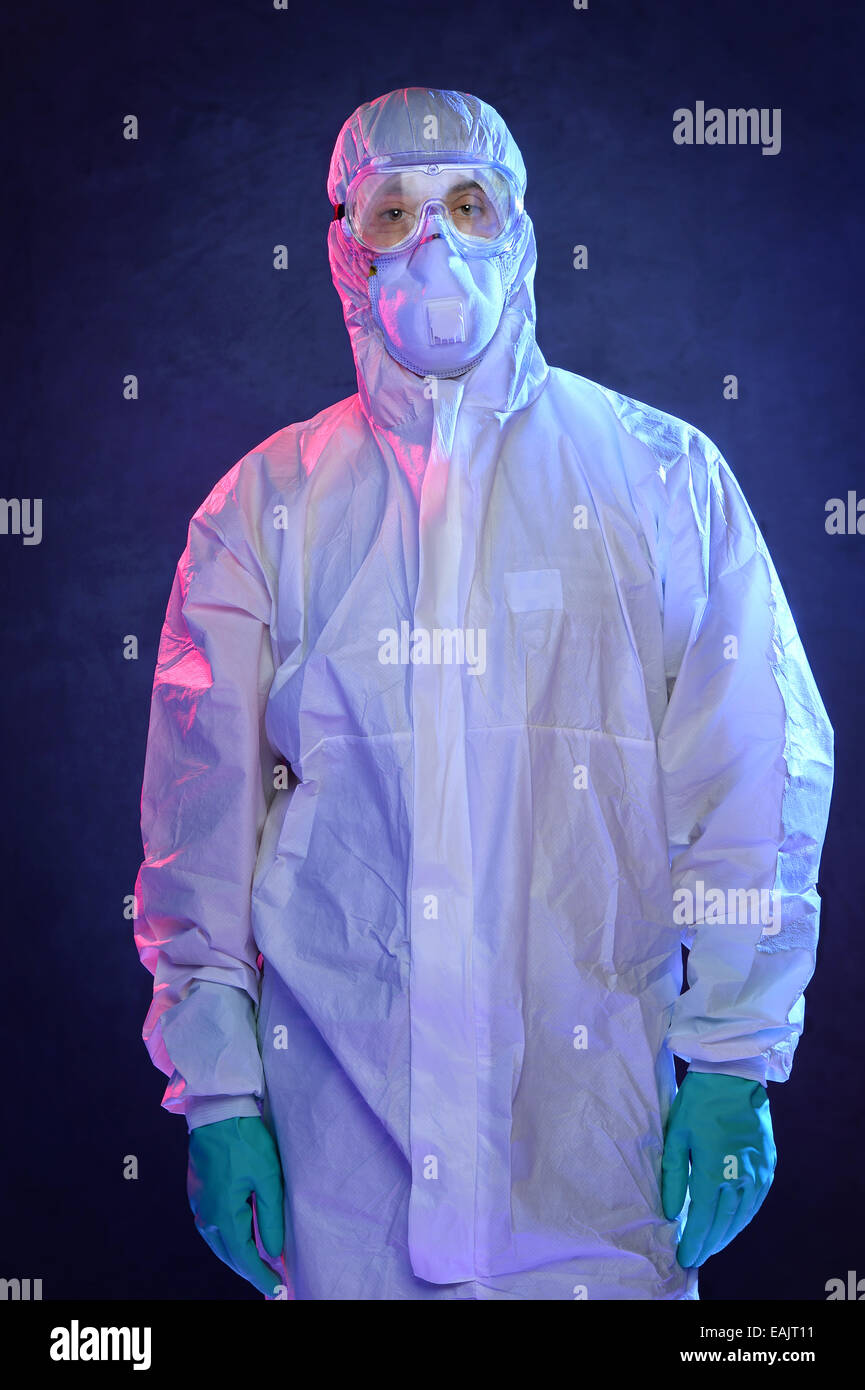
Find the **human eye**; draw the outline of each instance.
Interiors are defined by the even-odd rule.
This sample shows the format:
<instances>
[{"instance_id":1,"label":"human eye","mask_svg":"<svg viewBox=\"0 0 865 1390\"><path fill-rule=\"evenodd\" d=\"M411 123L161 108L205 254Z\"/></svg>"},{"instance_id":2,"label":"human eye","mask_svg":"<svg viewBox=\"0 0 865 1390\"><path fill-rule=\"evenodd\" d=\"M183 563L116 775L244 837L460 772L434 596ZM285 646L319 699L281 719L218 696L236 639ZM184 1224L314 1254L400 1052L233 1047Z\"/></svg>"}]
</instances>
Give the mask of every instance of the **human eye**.
<instances>
[{"instance_id":1,"label":"human eye","mask_svg":"<svg viewBox=\"0 0 865 1390\"><path fill-rule=\"evenodd\" d=\"M407 217L406 209L395 204L388 205L383 205L376 210L375 217L377 221L389 225L396 225Z\"/></svg>"},{"instance_id":2,"label":"human eye","mask_svg":"<svg viewBox=\"0 0 865 1390\"><path fill-rule=\"evenodd\" d=\"M490 207L483 195L471 195L467 196L463 194L454 200L451 210L451 215L456 225L469 234L489 236L493 220Z\"/></svg>"}]
</instances>

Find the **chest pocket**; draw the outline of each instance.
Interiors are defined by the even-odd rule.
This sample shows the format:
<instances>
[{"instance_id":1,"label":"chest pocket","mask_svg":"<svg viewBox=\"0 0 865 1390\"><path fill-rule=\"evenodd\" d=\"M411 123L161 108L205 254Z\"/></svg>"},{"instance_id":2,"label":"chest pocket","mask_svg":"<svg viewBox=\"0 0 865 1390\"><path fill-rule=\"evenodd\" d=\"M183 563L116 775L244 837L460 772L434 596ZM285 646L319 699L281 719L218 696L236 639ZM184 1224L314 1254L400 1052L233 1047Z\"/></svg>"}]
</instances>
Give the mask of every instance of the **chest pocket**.
<instances>
[{"instance_id":1,"label":"chest pocket","mask_svg":"<svg viewBox=\"0 0 865 1390\"><path fill-rule=\"evenodd\" d=\"M562 609L563 603L561 573L558 569L508 572L504 573L504 590L506 603L513 613L525 613L539 610Z\"/></svg>"}]
</instances>

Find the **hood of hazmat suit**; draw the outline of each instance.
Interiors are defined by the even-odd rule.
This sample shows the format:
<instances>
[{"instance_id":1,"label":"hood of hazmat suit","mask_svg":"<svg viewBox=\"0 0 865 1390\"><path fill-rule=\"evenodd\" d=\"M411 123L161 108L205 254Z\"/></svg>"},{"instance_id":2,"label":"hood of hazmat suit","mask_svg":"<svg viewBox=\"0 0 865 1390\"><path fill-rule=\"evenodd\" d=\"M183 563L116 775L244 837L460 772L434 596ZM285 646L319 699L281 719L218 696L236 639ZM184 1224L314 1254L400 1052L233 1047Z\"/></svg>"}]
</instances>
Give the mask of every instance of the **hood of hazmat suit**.
<instances>
[{"instance_id":1,"label":"hood of hazmat suit","mask_svg":"<svg viewBox=\"0 0 865 1390\"><path fill-rule=\"evenodd\" d=\"M461 93L409 87L361 106L343 126L330 164L328 252L357 367L358 393L262 442L223 476L195 514L173 584L158 655L142 795L143 860L136 885L136 944L156 983L143 1037L169 1081L162 1104L194 1125L261 1111L277 1140L286 1178L287 1262L296 1299L695 1299L698 1275L675 1261L680 1225L664 1217L660 1193L663 1130L676 1089L674 1053L697 1069L783 1083L803 1026L803 991L813 971L820 905L816 881L832 783L833 735L767 547L731 470L710 439L683 421L546 363L535 339L535 235L524 208L493 262L503 290L486 332L472 344L472 285L488 306L494 281L477 267L461 282L458 243L440 203L428 210L452 278L447 322L464 328L470 367L451 357L438 376L430 352L413 372L373 311L370 267L337 215L357 171L379 157L460 155L525 190L524 161L501 117L485 102ZM396 284L408 263L384 262L386 283ZM685 993L680 944L690 947Z\"/></svg>"}]
</instances>

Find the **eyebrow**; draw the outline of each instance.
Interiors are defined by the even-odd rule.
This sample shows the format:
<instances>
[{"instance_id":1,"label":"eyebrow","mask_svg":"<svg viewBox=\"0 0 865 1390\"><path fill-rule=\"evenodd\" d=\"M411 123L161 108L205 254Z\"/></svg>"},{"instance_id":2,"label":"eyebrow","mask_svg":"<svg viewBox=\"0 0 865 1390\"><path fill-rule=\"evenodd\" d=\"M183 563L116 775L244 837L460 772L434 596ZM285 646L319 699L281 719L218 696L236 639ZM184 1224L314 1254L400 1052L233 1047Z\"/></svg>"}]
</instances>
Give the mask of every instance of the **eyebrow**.
<instances>
[{"instance_id":1,"label":"eyebrow","mask_svg":"<svg viewBox=\"0 0 865 1390\"><path fill-rule=\"evenodd\" d=\"M401 192L403 188L403 175L397 174L385 182L378 190L379 195L390 193ZM473 190L485 191L477 180L467 180L446 189L447 195Z\"/></svg>"}]
</instances>

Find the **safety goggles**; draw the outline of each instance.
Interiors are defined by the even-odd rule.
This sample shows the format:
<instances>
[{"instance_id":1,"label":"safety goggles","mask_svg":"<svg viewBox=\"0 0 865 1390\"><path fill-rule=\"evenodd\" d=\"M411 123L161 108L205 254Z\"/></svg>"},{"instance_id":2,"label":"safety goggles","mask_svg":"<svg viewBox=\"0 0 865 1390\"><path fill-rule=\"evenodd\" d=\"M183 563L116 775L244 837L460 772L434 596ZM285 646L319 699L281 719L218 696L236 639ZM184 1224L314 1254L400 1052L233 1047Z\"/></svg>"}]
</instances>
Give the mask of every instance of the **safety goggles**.
<instances>
[{"instance_id":1,"label":"safety goggles","mask_svg":"<svg viewBox=\"0 0 865 1390\"><path fill-rule=\"evenodd\" d=\"M429 218L438 216L459 250L468 255L494 255L509 244L523 211L523 201L515 175L496 161L472 160L463 152L436 152L432 160L414 152L372 158L355 172L347 190L344 203L334 206L334 220L339 220L346 239L373 255L402 254L419 243Z\"/></svg>"}]
</instances>

